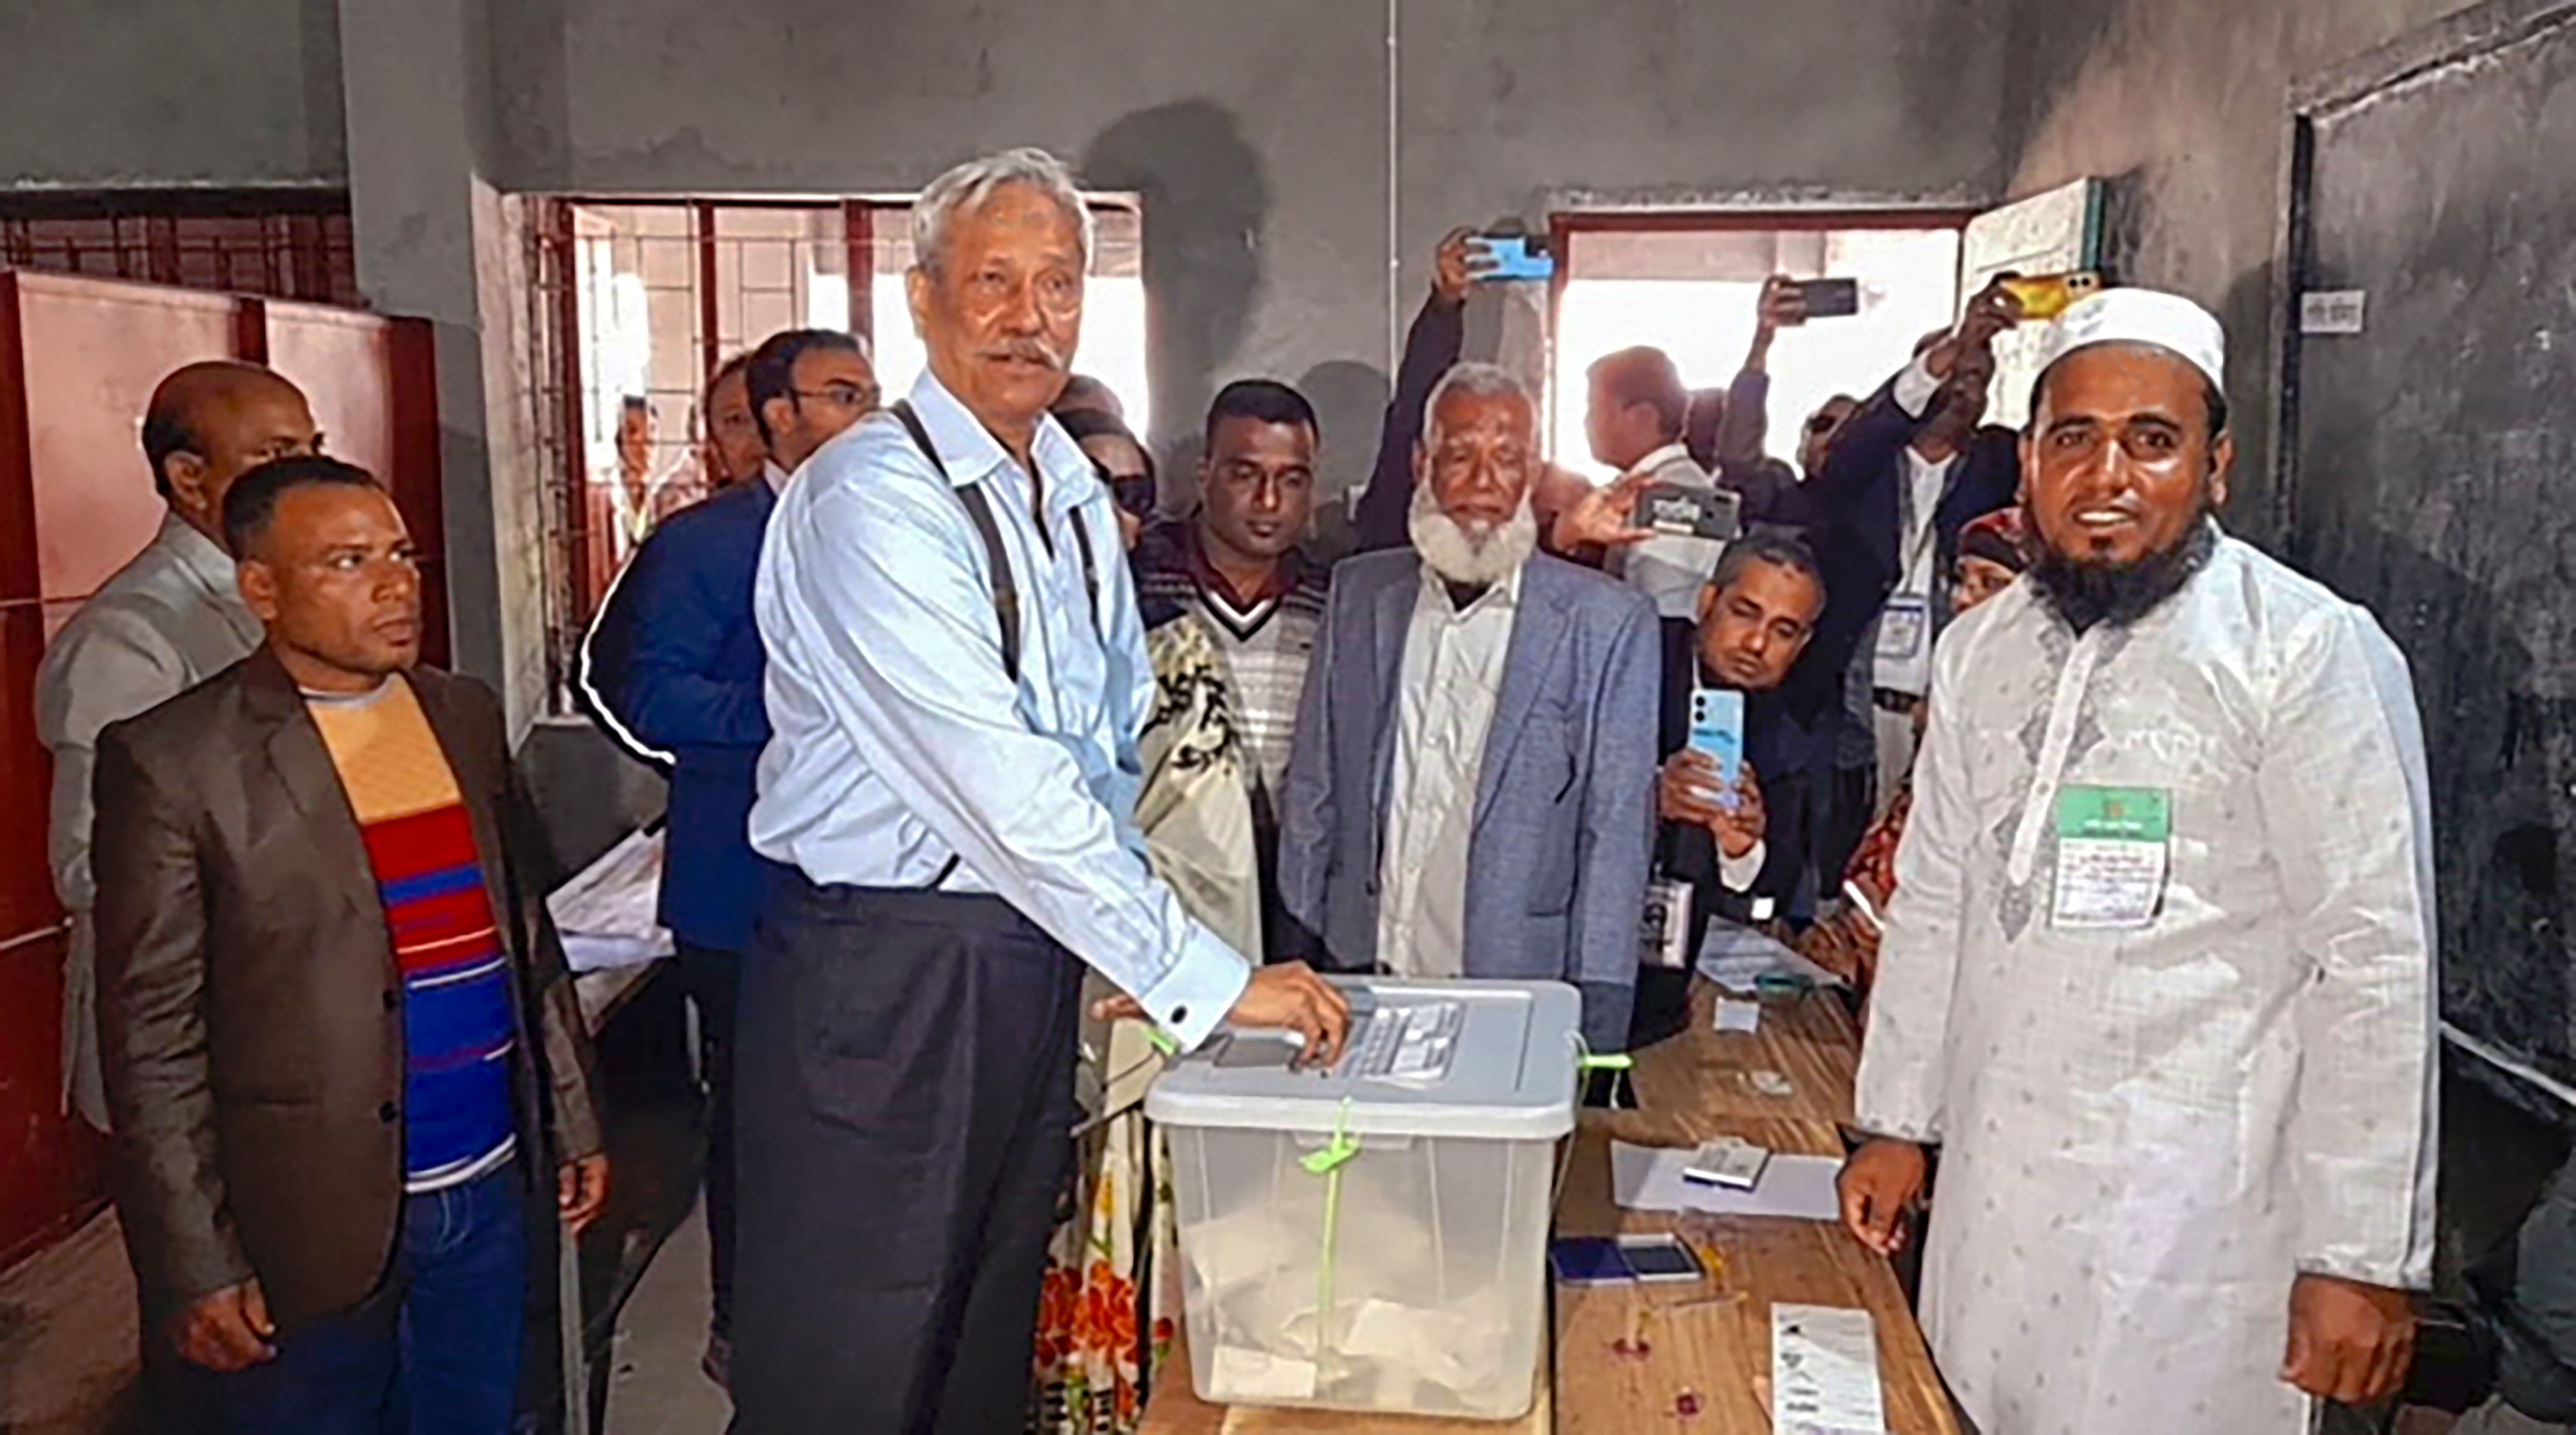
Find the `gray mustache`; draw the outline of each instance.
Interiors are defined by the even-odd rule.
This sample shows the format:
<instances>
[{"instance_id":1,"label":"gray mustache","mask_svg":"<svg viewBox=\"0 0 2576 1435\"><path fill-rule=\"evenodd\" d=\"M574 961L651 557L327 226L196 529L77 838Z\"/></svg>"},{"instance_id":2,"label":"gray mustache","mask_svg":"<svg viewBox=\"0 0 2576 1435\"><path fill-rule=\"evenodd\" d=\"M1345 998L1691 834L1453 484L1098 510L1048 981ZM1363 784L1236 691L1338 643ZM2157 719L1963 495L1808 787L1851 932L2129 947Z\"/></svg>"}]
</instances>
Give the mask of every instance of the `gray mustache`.
<instances>
[{"instance_id":1,"label":"gray mustache","mask_svg":"<svg viewBox=\"0 0 2576 1435\"><path fill-rule=\"evenodd\" d=\"M1040 363L1060 371L1067 367L1067 359L1041 343L1031 341L1002 345L986 351L986 357L1007 358Z\"/></svg>"}]
</instances>

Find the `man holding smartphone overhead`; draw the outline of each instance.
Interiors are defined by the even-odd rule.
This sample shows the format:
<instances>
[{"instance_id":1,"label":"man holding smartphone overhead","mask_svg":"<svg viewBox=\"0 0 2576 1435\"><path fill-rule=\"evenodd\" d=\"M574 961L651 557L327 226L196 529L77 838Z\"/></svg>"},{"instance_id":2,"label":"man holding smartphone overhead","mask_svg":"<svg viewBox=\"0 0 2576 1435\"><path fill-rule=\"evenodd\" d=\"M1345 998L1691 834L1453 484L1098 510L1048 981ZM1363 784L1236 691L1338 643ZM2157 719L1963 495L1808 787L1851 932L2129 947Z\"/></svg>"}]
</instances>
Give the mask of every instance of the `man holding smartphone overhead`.
<instances>
[{"instance_id":1,"label":"man holding smartphone overhead","mask_svg":"<svg viewBox=\"0 0 2576 1435\"><path fill-rule=\"evenodd\" d=\"M1644 499L1658 516L1670 508L1672 522L1654 522L1655 536L1609 554L1608 569L1654 602L1661 621L1687 625L1723 549L1741 528L1741 505L1736 495L1722 490L1685 448L1684 431L1690 396L1674 363L1662 350L1640 346L1608 354L1589 366L1586 435L1594 460L1618 470L1622 483L1642 481Z\"/></svg>"},{"instance_id":2,"label":"man holding smartphone overhead","mask_svg":"<svg viewBox=\"0 0 2576 1435\"><path fill-rule=\"evenodd\" d=\"M1933 640L1947 610L1945 583L1964 524L2012 502L2019 472L2014 433L1982 424L1994 367L1992 340L2020 319L2020 302L1998 282L1972 299L1954 330L1927 338L1913 361L1837 429L1820 471L1810 474L1804 490L1824 516L1813 538L1828 583L1829 605L1815 638L1820 660L1801 681L1840 685L1855 651L1868 644L1878 789L1883 803L1913 762L1915 711L1929 688Z\"/></svg>"}]
</instances>

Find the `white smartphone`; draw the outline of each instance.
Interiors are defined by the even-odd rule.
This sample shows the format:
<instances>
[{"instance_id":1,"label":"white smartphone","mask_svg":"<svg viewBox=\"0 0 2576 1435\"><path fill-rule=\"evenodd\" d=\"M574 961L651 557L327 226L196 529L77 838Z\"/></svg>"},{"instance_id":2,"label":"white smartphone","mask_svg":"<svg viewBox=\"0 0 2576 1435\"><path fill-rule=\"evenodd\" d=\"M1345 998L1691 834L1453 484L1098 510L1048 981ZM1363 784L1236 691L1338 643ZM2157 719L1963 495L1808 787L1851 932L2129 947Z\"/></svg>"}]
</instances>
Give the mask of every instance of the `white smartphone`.
<instances>
[{"instance_id":1,"label":"white smartphone","mask_svg":"<svg viewBox=\"0 0 2576 1435\"><path fill-rule=\"evenodd\" d=\"M1769 1150L1738 1140L1728 1138L1703 1144L1694 1153L1683 1173L1686 1180L1738 1191L1751 1191L1757 1187L1771 1156Z\"/></svg>"}]
</instances>

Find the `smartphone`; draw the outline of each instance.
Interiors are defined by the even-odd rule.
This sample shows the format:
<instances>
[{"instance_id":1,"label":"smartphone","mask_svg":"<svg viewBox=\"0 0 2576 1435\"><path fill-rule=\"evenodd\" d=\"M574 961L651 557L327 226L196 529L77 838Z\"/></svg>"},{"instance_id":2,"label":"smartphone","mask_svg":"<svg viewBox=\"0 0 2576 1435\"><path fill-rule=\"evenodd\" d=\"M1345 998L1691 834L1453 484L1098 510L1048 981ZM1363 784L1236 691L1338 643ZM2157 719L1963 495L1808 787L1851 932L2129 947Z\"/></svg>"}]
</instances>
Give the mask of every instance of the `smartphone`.
<instances>
[{"instance_id":1,"label":"smartphone","mask_svg":"<svg viewBox=\"0 0 2576 1435\"><path fill-rule=\"evenodd\" d=\"M1562 1284L1578 1286L1625 1284L1636 1278L1620 1242L1607 1237L1566 1237L1551 1242L1549 1259L1557 1280Z\"/></svg>"},{"instance_id":2,"label":"smartphone","mask_svg":"<svg viewBox=\"0 0 2576 1435\"><path fill-rule=\"evenodd\" d=\"M1856 316L1859 311L1859 282L1852 278L1822 278L1799 282L1795 287L1806 319Z\"/></svg>"},{"instance_id":3,"label":"smartphone","mask_svg":"<svg viewBox=\"0 0 2576 1435\"><path fill-rule=\"evenodd\" d=\"M1698 1258L1678 1236L1668 1233L1625 1236L1618 1238L1618 1248L1634 1279L1641 1282L1686 1282L1699 1280L1704 1273Z\"/></svg>"},{"instance_id":4,"label":"smartphone","mask_svg":"<svg viewBox=\"0 0 2576 1435\"><path fill-rule=\"evenodd\" d=\"M2103 276L2091 270L2029 278L2006 278L2000 283L2021 303L2023 322L2054 319L2079 302L2103 289Z\"/></svg>"},{"instance_id":5,"label":"smartphone","mask_svg":"<svg viewBox=\"0 0 2576 1435\"><path fill-rule=\"evenodd\" d=\"M1480 282L1542 281L1551 279L1555 272L1555 262L1544 237L1521 234L1491 234L1475 236L1474 242L1492 262L1492 267L1477 275Z\"/></svg>"},{"instance_id":6,"label":"smartphone","mask_svg":"<svg viewBox=\"0 0 2576 1435\"><path fill-rule=\"evenodd\" d=\"M1654 482L1645 486L1639 496L1631 524L1668 536L1693 537L1729 543L1741 535L1740 498L1730 491L1679 483Z\"/></svg>"},{"instance_id":7,"label":"smartphone","mask_svg":"<svg viewBox=\"0 0 2576 1435\"><path fill-rule=\"evenodd\" d=\"M1718 767L1721 782L1731 788L1738 779L1744 743L1744 695L1738 690L1695 687L1691 693L1689 747L1708 756Z\"/></svg>"}]
</instances>

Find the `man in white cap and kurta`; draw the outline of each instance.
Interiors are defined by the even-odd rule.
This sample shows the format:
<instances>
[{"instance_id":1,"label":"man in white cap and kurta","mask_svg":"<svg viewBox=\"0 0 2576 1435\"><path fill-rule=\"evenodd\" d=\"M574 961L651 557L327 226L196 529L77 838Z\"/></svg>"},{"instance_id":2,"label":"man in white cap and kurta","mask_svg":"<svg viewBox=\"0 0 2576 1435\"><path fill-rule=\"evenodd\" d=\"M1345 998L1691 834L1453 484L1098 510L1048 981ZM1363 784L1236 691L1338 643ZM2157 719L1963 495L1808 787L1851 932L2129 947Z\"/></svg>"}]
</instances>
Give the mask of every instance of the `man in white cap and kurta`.
<instances>
[{"instance_id":1,"label":"man in white cap and kurta","mask_svg":"<svg viewBox=\"0 0 2576 1435\"><path fill-rule=\"evenodd\" d=\"M2428 1284L2434 1196L2433 884L2421 733L2404 660L2368 614L2218 529L2231 468L2220 325L2189 300L2115 289L2070 310L2053 336L2022 448L2022 495L2039 551L2025 578L1945 633L1859 1080L1857 1121L1875 1135L1843 1172L1843 1217L1863 1242L1892 1253L1925 1183L1926 1147L1942 1149L1921 1309L1941 1370L1983 1435L2289 1435L2309 1429L2312 1398L2369 1402L2398 1388L2412 1351L2409 1292Z\"/></svg>"}]
</instances>

